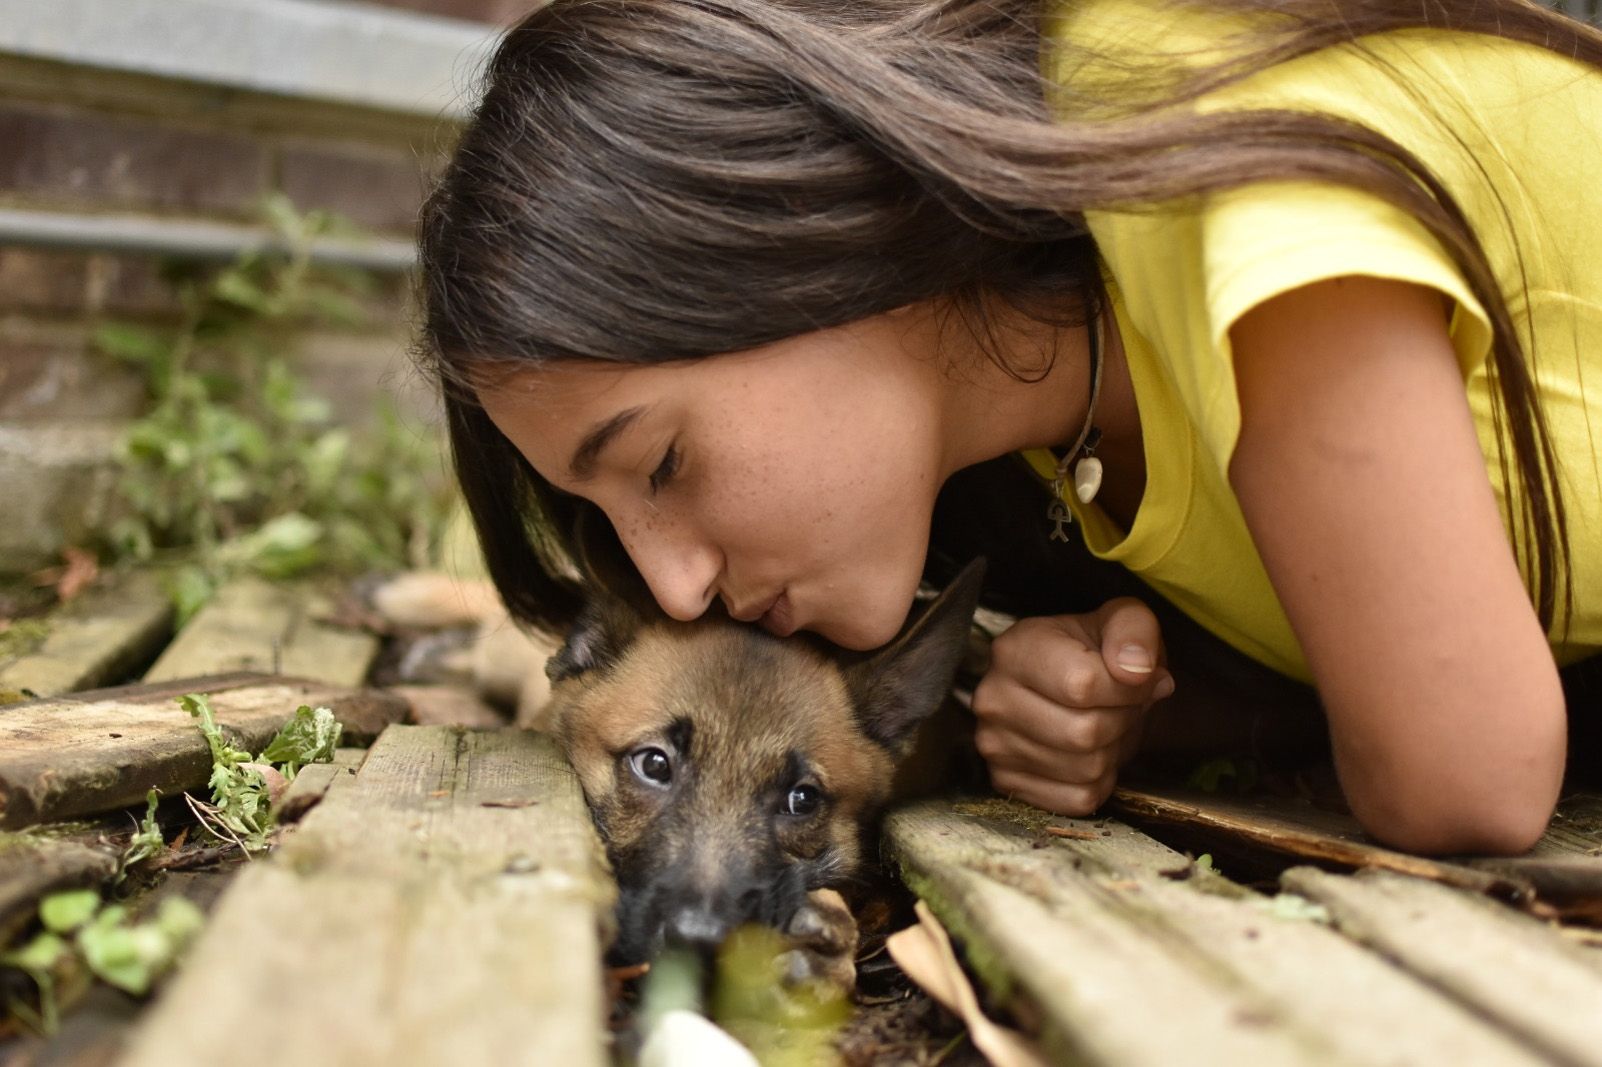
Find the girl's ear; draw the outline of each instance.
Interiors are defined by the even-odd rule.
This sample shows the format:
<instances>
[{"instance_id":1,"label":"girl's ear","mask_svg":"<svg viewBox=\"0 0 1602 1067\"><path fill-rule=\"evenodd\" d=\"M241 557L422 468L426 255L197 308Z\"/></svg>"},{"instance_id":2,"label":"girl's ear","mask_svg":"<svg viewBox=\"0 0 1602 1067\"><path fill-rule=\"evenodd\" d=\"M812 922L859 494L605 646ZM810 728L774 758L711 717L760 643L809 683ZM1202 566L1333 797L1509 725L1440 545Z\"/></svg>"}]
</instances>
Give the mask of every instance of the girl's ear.
<instances>
[{"instance_id":1,"label":"girl's ear","mask_svg":"<svg viewBox=\"0 0 1602 1067\"><path fill-rule=\"evenodd\" d=\"M977 607L986 565L982 558L970 562L928 608L890 644L867 660L846 669L846 681L854 699L859 722L868 736L893 752L903 751L917 728L946 699L967 646L973 615Z\"/></svg>"}]
</instances>

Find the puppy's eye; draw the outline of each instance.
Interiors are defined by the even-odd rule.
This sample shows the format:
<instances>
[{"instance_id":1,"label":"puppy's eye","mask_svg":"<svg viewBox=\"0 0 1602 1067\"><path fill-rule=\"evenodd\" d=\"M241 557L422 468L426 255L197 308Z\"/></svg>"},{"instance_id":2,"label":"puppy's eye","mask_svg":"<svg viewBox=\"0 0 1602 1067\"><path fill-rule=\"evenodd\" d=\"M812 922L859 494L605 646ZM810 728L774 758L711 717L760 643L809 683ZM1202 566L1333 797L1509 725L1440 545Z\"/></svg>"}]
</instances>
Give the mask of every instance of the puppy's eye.
<instances>
[{"instance_id":1,"label":"puppy's eye","mask_svg":"<svg viewBox=\"0 0 1602 1067\"><path fill-rule=\"evenodd\" d=\"M807 785L799 785L792 788L786 797L783 810L785 814L796 816L810 815L816 811L822 800L821 792L815 787Z\"/></svg>"},{"instance_id":2,"label":"puppy's eye","mask_svg":"<svg viewBox=\"0 0 1602 1067\"><path fill-rule=\"evenodd\" d=\"M630 767L637 776L648 783L657 786L665 786L672 782L672 765L669 755L663 750L656 747L643 747L629 754L627 761Z\"/></svg>"}]
</instances>

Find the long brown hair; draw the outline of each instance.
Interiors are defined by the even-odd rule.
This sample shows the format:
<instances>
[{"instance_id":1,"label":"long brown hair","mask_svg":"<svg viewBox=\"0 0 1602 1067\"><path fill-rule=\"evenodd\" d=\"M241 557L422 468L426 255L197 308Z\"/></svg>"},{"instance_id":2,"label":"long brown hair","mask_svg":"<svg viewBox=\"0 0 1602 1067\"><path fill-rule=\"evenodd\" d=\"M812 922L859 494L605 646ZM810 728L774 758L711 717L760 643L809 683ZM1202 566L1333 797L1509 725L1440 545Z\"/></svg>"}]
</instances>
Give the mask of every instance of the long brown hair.
<instances>
[{"instance_id":1,"label":"long brown hair","mask_svg":"<svg viewBox=\"0 0 1602 1067\"><path fill-rule=\"evenodd\" d=\"M1495 331L1489 363L1505 483L1522 485L1521 507L1508 516L1542 622L1550 628L1567 574L1567 532L1554 452L1537 404L1531 368L1486 254L1452 195L1418 158L1377 132L1331 117L1279 110L1172 116L1161 108L1293 56L1378 32L1423 27L1491 34L1562 52L1602 68L1602 33L1525 0L1211 0L1193 5L1250 16L1255 44L1110 117L1103 108L1077 116L1061 88L1042 84L1041 0L551 0L508 32L488 66L482 99L421 216L424 325L418 350L442 383L455 464L492 576L514 614L544 628L564 627L580 605L566 540L583 502L553 491L487 419L466 380L473 369L568 359L652 363L732 352L927 299L942 300L982 334L992 299L1063 325L1082 324L1100 312L1099 266L1082 214L1090 209L1131 209L1273 177L1325 180L1370 191L1416 216L1458 265Z\"/></svg>"}]
</instances>

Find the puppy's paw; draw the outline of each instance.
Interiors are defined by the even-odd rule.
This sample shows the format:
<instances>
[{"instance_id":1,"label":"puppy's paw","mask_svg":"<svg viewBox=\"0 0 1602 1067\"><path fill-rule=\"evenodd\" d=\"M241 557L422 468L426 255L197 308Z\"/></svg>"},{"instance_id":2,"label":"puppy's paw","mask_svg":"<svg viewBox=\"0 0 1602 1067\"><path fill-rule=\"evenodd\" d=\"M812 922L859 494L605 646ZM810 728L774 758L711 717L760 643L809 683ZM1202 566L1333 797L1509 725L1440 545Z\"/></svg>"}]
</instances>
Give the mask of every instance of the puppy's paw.
<instances>
[{"instance_id":1,"label":"puppy's paw","mask_svg":"<svg viewBox=\"0 0 1602 1067\"><path fill-rule=\"evenodd\" d=\"M793 986L819 981L848 995L854 990L856 977L855 958L858 942L858 929L855 919L839 893L829 888L809 892L806 902L797 910L784 931L789 947L778 958L779 971L786 983Z\"/></svg>"}]
</instances>

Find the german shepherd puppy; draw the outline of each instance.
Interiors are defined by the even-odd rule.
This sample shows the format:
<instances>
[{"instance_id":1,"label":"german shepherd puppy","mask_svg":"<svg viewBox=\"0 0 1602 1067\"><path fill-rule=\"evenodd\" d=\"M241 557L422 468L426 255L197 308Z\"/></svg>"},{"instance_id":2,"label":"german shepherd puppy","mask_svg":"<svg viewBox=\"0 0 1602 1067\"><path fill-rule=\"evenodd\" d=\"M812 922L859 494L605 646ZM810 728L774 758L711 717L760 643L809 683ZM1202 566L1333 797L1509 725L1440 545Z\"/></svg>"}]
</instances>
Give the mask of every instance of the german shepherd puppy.
<instances>
[{"instance_id":1,"label":"german shepherd puppy","mask_svg":"<svg viewBox=\"0 0 1602 1067\"><path fill-rule=\"evenodd\" d=\"M756 922L788 934L793 944L780 963L791 981L817 977L845 987L853 982L856 927L838 892L861 875L877 815L888 801L932 787L963 725L933 721L948 701L955 672L966 651L984 569L976 560L886 648L868 658L846 658L804 638L777 639L751 626L711 618L687 624L657 617L636 598L600 593L546 668L553 686L546 718L575 769L607 851L620 891L614 963L646 960L667 944L711 951L737 926Z\"/></svg>"}]
</instances>

